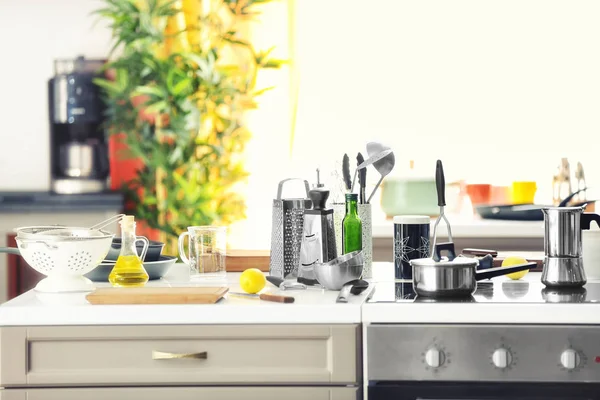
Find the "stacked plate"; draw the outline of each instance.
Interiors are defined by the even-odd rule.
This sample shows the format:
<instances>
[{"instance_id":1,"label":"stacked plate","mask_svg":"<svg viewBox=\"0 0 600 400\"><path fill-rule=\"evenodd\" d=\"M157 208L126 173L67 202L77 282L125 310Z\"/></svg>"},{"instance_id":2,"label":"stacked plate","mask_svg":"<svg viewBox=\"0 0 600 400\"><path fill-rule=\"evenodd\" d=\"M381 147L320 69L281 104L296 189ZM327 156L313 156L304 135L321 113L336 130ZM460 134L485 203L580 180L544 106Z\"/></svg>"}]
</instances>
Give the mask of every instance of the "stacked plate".
<instances>
[{"instance_id":1,"label":"stacked plate","mask_svg":"<svg viewBox=\"0 0 600 400\"><path fill-rule=\"evenodd\" d=\"M147 251L143 264L144 268L149 276L149 280L154 280L161 279L169 270L172 266L177 261L177 257L164 255L161 254L165 244L157 241L149 241L149 245ZM112 242L111 247L103 262L99 264L96 268L85 275L89 279L96 282L108 282L108 277L120 253L121 247L121 238L114 238ZM136 242L137 253L141 254L143 246L140 242Z\"/></svg>"}]
</instances>

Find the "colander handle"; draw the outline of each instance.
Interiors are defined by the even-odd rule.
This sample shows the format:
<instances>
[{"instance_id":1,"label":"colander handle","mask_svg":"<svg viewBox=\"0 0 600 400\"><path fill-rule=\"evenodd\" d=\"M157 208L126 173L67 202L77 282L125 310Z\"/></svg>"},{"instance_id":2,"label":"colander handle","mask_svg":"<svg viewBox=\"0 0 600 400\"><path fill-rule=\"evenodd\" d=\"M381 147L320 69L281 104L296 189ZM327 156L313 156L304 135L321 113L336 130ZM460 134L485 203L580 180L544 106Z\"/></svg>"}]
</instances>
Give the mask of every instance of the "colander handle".
<instances>
[{"instance_id":1,"label":"colander handle","mask_svg":"<svg viewBox=\"0 0 600 400\"><path fill-rule=\"evenodd\" d=\"M5 253L17 255L21 255L21 254L18 248L6 247L0 247L0 253Z\"/></svg>"},{"instance_id":2,"label":"colander handle","mask_svg":"<svg viewBox=\"0 0 600 400\"><path fill-rule=\"evenodd\" d=\"M93 230L101 229L112 223L119 221L126 215L124 214L117 214L91 227L90 229Z\"/></svg>"},{"instance_id":3,"label":"colander handle","mask_svg":"<svg viewBox=\"0 0 600 400\"><path fill-rule=\"evenodd\" d=\"M183 240L186 236L190 236L188 231L185 232L181 233L178 239L179 256L185 264L189 265L190 263L189 259L186 257L185 253L184 244L184 240Z\"/></svg>"},{"instance_id":4,"label":"colander handle","mask_svg":"<svg viewBox=\"0 0 600 400\"><path fill-rule=\"evenodd\" d=\"M137 236L135 242L141 241L144 243L144 247L143 248L140 256L139 256L142 261L144 261L149 245L149 241L146 237L142 236Z\"/></svg>"}]
</instances>

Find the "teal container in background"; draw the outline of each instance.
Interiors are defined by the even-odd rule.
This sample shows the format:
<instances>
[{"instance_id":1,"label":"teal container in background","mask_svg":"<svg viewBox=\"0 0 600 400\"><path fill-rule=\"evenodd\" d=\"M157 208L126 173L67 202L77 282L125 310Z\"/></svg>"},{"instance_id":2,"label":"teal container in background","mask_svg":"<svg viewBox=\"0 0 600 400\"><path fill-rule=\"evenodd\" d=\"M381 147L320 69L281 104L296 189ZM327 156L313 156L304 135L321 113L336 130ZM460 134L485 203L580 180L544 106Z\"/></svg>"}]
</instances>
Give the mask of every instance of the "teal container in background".
<instances>
[{"instance_id":1,"label":"teal container in background","mask_svg":"<svg viewBox=\"0 0 600 400\"><path fill-rule=\"evenodd\" d=\"M388 177L382 182L381 193L381 207L387 217L392 218L396 215L416 215L439 216L439 207L437 203L437 192L434 178L418 177L403 178L397 177Z\"/></svg>"}]
</instances>

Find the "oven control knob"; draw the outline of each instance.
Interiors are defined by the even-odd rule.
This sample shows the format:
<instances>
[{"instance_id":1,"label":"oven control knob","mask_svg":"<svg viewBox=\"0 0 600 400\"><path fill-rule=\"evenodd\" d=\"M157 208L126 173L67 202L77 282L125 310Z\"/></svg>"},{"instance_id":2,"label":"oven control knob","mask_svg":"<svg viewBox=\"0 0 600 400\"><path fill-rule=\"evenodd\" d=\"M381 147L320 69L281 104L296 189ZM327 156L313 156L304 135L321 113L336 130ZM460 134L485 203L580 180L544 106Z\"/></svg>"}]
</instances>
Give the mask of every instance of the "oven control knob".
<instances>
[{"instance_id":1,"label":"oven control knob","mask_svg":"<svg viewBox=\"0 0 600 400\"><path fill-rule=\"evenodd\" d=\"M444 352L434 347L427 350L425 354L425 361L428 366L432 368L437 368L444 364L445 358Z\"/></svg>"},{"instance_id":2,"label":"oven control knob","mask_svg":"<svg viewBox=\"0 0 600 400\"><path fill-rule=\"evenodd\" d=\"M512 355L508 349L502 348L498 348L493 352L492 357L492 361L495 367L502 369L506 368L511 365L512 361Z\"/></svg>"},{"instance_id":3,"label":"oven control knob","mask_svg":"<svg viewBox=\"0 0 600 400\"><path fill-rule=\"evenodd\" d=\"M565 369L572 370L578 367L580 363L580 356L578 352L572 349L567 349L561 353L560 361L562 365Z\"/></svg>"}]
</instances>

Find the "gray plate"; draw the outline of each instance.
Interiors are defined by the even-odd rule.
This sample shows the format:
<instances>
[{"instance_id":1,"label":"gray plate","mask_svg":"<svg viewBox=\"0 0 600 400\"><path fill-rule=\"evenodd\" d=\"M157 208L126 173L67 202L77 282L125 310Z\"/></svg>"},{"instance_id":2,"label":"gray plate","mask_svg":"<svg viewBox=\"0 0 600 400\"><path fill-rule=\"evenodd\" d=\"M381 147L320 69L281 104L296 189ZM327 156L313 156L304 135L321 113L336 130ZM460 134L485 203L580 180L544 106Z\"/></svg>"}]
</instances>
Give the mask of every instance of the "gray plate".
<instances>
[{"instance_id":1,"label":"gray plate","mask_svg":"<svg viewBox=\"0 0 600 400\"><path fill-rule=\"evenodd\" d=\"M156 280L163 277L177 260L177 257L171 256L166 256L162 255L158 261L147 261L143 263L144 267L148 274L150 280ZM84 276L95 282L108 282L108 277L115 264L113 263L102 263Z\"/></svg>"}]
</instances>

